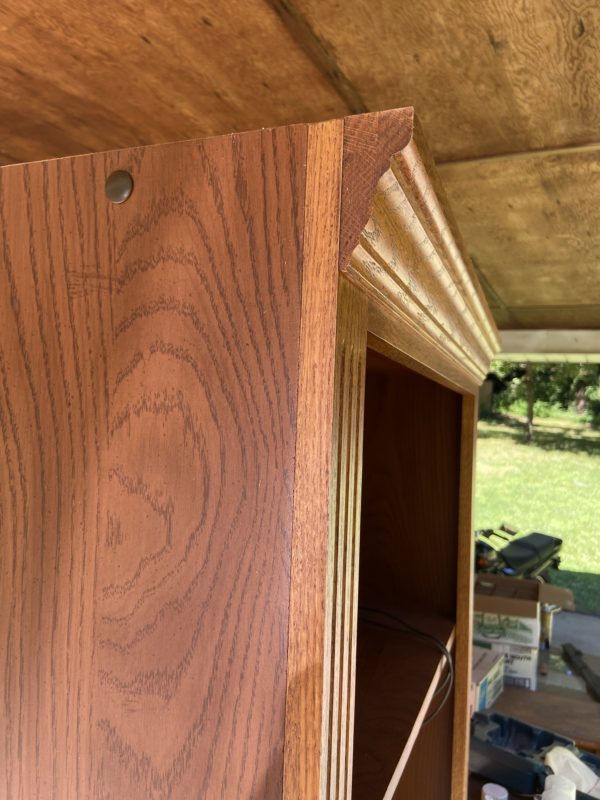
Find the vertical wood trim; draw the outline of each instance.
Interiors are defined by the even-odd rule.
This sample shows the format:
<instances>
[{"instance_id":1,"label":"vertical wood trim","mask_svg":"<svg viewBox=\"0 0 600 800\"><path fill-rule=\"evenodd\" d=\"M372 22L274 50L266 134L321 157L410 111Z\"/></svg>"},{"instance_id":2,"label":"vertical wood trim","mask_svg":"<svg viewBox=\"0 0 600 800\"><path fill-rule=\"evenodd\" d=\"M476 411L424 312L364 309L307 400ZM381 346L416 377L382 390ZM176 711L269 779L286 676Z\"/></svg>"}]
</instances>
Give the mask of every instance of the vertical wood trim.
<instances>
[{"instance_id":1,"label":"vertical wood trim","mask_svg":"<svg viewBox=\"0 0 600 800\"><path fill-rule=\"evenodd\" d=\"M331 501L326 650L326 684L323 740L322 795L330 800L340 800L351 797L354 724L356 648L360 538L360 514L362 475L362 433L364 425L364 407L368 305L366 298L345 279L341 279L339 287L333 427Z\"/></svg>"},{"instance_id":2,"label":"vertical wood trim","mask_svg":"<svg viewBox=\"0 0 600 800\"><path fill-rule=\"evenodd\" d=\"M307 172L304 237L304 261L300 339L300 358L297 421L289 627L285 741L284 750L284 797L288 800L316 800L320 793L320 776L325 650L325 622L334 383L339 233L339 213L343 124L340 120L310 126L308 130Z\"/></svg>"},{"instance_id":3,"label":"vertical wood trim","mask_svg":"<svg viewBox=\"0 0 600 800\"><path fill-rule=\"evenodd\" d=\"M473 541L472 518L477 412L477 398L471 394L464 394L462 408L460 470L457 568L457 598L456 623L455 667L453 756L452 769L452 800L462 800L467 793L469 738L469 700L471 665L473 589Z\"/></svg>"}]
</instances>

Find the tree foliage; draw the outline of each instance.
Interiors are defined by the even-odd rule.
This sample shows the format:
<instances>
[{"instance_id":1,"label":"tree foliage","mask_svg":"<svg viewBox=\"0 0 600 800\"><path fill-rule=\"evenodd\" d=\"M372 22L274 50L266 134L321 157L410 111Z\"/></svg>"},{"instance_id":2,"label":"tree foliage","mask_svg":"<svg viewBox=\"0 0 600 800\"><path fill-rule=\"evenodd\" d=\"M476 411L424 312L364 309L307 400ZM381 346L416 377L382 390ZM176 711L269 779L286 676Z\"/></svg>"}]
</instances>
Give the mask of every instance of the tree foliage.
<instances>
[{"instance_id":1,"label":"tree foliage","mask_svg":"<svg viewBox=\"0 0 600 800\"><path fill-rule=\"evenodd\" d=\"M561 362L554 363L532 363L532 372L535 399L534 414L542 417L549 407L571 408L578 412L587 416L595 427L600 427L600 365L592 363L581 364ZM526 363L498 361L492 362L491 373L494 384L494 409L499 410L507 410L516 405L525 403L527 398Z\"/></svg>"}]
</instances>

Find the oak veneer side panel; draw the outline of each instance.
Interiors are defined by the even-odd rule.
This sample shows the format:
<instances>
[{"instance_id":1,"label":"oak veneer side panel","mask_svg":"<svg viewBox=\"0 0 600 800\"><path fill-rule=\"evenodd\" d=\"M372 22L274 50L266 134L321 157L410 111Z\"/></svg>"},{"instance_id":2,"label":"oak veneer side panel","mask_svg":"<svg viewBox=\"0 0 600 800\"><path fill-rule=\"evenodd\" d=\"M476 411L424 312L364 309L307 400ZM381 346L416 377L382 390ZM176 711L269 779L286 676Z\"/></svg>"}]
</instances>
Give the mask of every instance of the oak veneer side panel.
<instances>
[{"instance_id":1,"label":"oak veneer side panel","mask_svg":"<svg viewBox=\"0 0 600 800\"><path fill-rule=\"evenodd\" d=\"M462 399L460 455L458 543L457 558L456 637L454 656L455 668L452 777L452 800L463 800L467 791L470 723L469 717L471 672L474 551L472 518L477 420L477 396L467 392Z\"/></svg>"},{"instance_id":2,"label":"oak veneer side panel","mask_svg":"<svg viewBox=\"0 0 600 800\"><path fill-rule=\"evenodd\" d=\"M340 120L310 126L308 132L300 340L293 528L289 617L284 776L284 799L316 800L320 795L324 724L325 665L329 655L325 651L331 466L338 274L337 264L339 241L339 207L343 129Z\"/></svg>"},{"instance_id":3,"label":"oak veneer side panel","mask_svg":"<svg viewBox=\"0 0 600 800\"><path fill-rule=\"evenodd\" d=\"M0 346L0 429L2 433L2 634L5 733L1 753L7 764L1 790L11 797L41 798L282 797L288 618L303 244L306 127L298 127L2 169L0 217L3 262L0 270L3 336ZM131 171L135 190L125 205L111 206L104 196L105 176L116 167Z\"/></svg>"},{"instance_id":4,"label":"oak veneer side panel","mask_svg":"<svg viewBox=\"0 0 600 800\"><path fill-rule=\"evenodd\" d=\"M90 173L90 162L16 166L0 170L0 318L3 324L0 345L1 512L0 519L1 580L0 647L3 654L0 682L4 687L2 713L2 793L9 798L87 797L92 735L88 725L92 679L94 595L97 543L94 534L99 523L101 467L107 408L105 385L109 308L107 297L96 292L77 294L71 279L78 265L98 265L94 252L102 230L95 213L95 196L85 202L72 185ZM78 227L85 214L89 235L80 239Z\"/></svg>"},{"instance_id":5,"label":"oak veneer side panel","mask_svg":"<svg viewBox=\"0 0 600 800\"><path fill-rule=\"evenodd\" d=\"M367 322L367 299L344 278L340 278L338 299L332 464L329 564L326 621L327 625L326 654L326 702L329 709L324 736L323 797L339 800L351 796L354 728L360 530L361 493Z\"/></svg>"}]
</instances>

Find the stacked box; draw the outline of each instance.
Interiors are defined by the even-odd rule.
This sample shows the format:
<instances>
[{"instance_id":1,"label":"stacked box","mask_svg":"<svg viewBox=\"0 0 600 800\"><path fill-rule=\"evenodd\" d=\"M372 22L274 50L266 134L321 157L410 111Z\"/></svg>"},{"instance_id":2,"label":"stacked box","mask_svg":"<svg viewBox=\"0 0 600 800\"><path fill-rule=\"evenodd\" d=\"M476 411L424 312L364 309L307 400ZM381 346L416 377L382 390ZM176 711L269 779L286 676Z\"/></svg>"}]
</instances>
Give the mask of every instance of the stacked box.
<instances>
[{"instance_id":1,"label":"stacked box","mask_svg":"<svg viewBox=\"0 0 600 800\"><path fill-rule=\"evenodd\" d=\"M505 683L535 690L537 686L537 672L540 638L542 631L541 606L574 609L573 594L568 590L531 580L523 580L504 576L481 574L476 576L474 602L474 625L473 638L476 645L505 656Z\"/></svg>"},{"instance_id":2,"label":"stacked box","mask_svg":"<svg viewBox=\"0 0 600 800\"><path fill-rule=\"evenodd\" d=\"M474 645L472 656L472 711L483 711L490 707L502 692L504 685L504 655Z\"/></svg>"}]
</instances>

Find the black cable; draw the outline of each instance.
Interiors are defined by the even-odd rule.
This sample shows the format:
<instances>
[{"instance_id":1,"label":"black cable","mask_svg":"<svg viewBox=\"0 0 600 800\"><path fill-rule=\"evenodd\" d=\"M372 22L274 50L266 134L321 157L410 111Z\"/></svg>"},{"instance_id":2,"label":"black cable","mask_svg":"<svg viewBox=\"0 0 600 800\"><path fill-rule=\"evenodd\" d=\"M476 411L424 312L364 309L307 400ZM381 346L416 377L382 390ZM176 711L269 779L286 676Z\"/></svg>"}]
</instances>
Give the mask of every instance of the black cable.
<instances>
[{"instance_id":1,"label":"black cable","mask_svg":"<svg viewBox=\"0 0 600 800\"><path fill-rule=\"evenodd\" d=\"M406 630L367 618L361 617L365 622L401 633L409 633L434 645L443 655L447 663L448 671L446 676L434 693L433 699L445 690L445 693L437 708L424 720L423 726L429 724L441 711L449 699L454 683L454 668L452 656L444 644L436 637L414 626L395 614L383 609L364 606L360 606L359 612L374 614L386 617L403 626Z\"/></svg>"}]
</instances>

